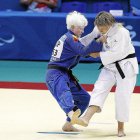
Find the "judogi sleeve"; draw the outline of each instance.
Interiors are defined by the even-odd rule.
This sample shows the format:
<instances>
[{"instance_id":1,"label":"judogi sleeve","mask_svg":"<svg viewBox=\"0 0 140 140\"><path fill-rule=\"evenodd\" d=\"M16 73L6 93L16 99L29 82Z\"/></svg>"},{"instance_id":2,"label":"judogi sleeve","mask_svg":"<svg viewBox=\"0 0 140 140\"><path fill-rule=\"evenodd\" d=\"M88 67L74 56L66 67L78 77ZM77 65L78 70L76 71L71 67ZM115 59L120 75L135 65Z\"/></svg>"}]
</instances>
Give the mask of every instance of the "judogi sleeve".
<instances>
[{"instance_id":1,"label":"judogi sleeve","mask_svg":"<svg viewBox=\"0 0 140 140\"><path fill-rule=\"evenodd\" d=\"M91 45L89 46L85 46L77 39L79 38L75 38L77 37L73 35L72 37L66 39L66 41L69 46L74 51L72 52L76 54L75 55L87 56L88 55L93 52L97 52L97 47L96 49L97 45L100 50L98 50L98 52L101 51L102 47L102 44L100 43L98 43L95 41L92 42L92 47Z\"/></svg>"},{"instance_id":2,"label":"judogi sleeve","mask_svg":"<svg viewBox=\"0 0 140 140\"><path fill-rule=\"evenodd\" d=\"M95 26L92 32L89 34L79 39L79 40L84 46L88 46L90 43L91 45L91 43L94 39L98 38L98 37L100 34L96 26Z\"/></svg>"}]
</instances>

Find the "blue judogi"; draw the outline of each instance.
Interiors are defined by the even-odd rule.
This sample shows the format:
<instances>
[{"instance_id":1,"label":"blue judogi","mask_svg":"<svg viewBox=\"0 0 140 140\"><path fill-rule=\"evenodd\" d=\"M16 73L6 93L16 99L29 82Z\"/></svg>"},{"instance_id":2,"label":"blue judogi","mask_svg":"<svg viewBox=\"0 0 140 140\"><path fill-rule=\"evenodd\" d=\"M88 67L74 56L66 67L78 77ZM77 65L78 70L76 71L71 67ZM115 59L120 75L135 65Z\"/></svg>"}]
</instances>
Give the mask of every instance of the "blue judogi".
<instances>
[{"instance_id":1,"label":"blue judogi","mask_svg":"<svg viewBox=\"0 0 140 140\"><path fill-rule=\"evenodd\" d=\"M70 70L77 65L81 56L86 56L92 52L95 52L95 50L94 46L86 46L88 47L83 46L76 36L70 31L69 31L61 37L57 42L52 53L52 55L49 63L48 64L49 69L48 70L46 76L46 83L48 87L48 88L54 97L57 101L60 106L64 111L67 115L72 109L73 111L75 107L80 109L81 110L81 114L84 112L88 105L89 104L90 96L78 83L77 81L73 80L73 79L69 73L69 69ZM100 45L95 42L95 46ZM67 120L70 121L69 117ZM65 69L67 70L62 70ZM50 68L51 66L51 70Z\"/></svg>"}]
</instances>

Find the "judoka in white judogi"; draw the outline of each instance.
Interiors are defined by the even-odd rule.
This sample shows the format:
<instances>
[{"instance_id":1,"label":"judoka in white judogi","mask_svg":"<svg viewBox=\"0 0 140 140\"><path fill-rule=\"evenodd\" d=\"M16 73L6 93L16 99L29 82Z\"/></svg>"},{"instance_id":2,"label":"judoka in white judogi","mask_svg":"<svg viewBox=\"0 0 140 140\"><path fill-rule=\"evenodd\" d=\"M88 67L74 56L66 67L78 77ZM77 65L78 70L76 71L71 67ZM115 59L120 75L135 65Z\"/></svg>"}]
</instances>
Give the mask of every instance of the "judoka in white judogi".
<instances>
[{"instance_id":1,"label":"judoka in white judogi","mask_svg":"<svg viewBox=\"0 0 140 140\"><path fill-rule=\"evenodd\" d=\"M115 105L116 119L118 122L118 136L120 137L125 136L124 129L124 122L127 122L129 119L129 111L130 99L131 95L133 92L136 82L136 78L139 71L138 67L138 63L137 59L135 55L135 50L132 44L130 36L129 31L125 28L119 23L116 22L115 19L110 13L106 12L100 12L95 19L95 24L100 32L102 36L102 37L99 38L99 41L103 42L103 51L99 53L94 53L90 55L96 58L98 55L101 59L102 64L103 68L102 68L98 78L93 89L88 109L84 116L80 118L79 119L77 124L84 125L82 126L87 126L89 121L93 115L93 114L97 112L101 112L102 109L105 101L111 89L115 84L116 86L115 97Z\"/></svg>"},{"instance_id":2,"label":"judoka in white judogi","mask_svg":"<svg viewBox=\"0 0 140 140\"><path fill-rule=\"evenodd\" d=\"M103 43L103 52L100 52L100 57L104 67L101 71L101 72L97 81L95 84L95 87L92 93L95 93L91 95L90 105L95 105L100 107L100 111L102 109L104 102L113 85L117 84L116 85L115 101L116 109L116 119L121 122L127 122L129 119L129 108L130 96L132 93L134 89L136 82L136 74L138 74L138 63L136 57L132 58L125 59L119 62L121 68L126 78L122 78L114 63L115 62L120 60L126 57L130 54L134 54L135 52L134 48L131 42L129 31L122 26L118 23L116 23L109 31L107 34L107 43Z\"/></svg>"}]
</instances>

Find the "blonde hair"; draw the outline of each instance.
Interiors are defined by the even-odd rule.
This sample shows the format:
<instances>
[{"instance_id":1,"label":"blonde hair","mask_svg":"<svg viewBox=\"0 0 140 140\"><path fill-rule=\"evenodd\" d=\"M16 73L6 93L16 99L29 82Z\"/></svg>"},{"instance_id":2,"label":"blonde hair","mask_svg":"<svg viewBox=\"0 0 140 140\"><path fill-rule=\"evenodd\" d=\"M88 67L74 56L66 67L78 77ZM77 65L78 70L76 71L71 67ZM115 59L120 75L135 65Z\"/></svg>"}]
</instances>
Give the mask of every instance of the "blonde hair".
<instances>
[{"instance_id":1,"label":"blonde hair","mask_svg":"<svg viewBox=\"0 0 140 140\"><path fill-rule=\"evenodd\" d=\"M85 26L83 27L87 26L88 22L85 16L79 12L75 11L72 12L71 12L67 15L66 19L67 29L71 29L75 26Z\"/></svg>"},{"instance_id":2,"label":"blonde hair","mask_svg":"<svg viewBox=\"0 0 140 140\"><path fill-rule=\"evenodd\" d=\"M94 23L96 26L108 26L109 24L109 26L114 24L115 22L116 24L116 21L112 14L111 14L107 12L103 11L99 13L96 17Z\"/></svg>"}]
</instances>

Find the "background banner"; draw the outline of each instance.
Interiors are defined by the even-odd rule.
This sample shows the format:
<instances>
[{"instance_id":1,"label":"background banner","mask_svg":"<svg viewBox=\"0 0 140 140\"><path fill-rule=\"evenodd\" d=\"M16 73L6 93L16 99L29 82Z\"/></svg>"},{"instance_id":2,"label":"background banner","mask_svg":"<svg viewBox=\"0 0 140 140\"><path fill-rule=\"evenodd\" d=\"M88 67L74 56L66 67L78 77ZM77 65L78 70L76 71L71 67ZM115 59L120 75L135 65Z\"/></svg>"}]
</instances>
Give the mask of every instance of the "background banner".
<instances>
[{"instance_id":1,"label":"background banner","mask_svg":"<svg viewBox=\"0 0 140 140\"><path fill-rule=\"evenodd\" d=\"M42 60L47 61L50 59L51 53L56 42L65 32L67 32L65 20L66 16L66 14L62 13L41 13L19 12L15 12L11 11L13 12L0 12L0 59L3 60ZM140 17L128 16L122 16L124 17L119 17L118 16L117 21L122 22L126 28L130 31L131 38L136 50L136 54L138 58L139 63L140 61L140 23ZM85 29L85 31L84 36L92 31L94 25L93 24L95 16L94 14L85 14L88 19L89 24L88 25ZM99 59L89 58L83 58L82 61L100 61Z\"/></svg>"}]
</instances>

